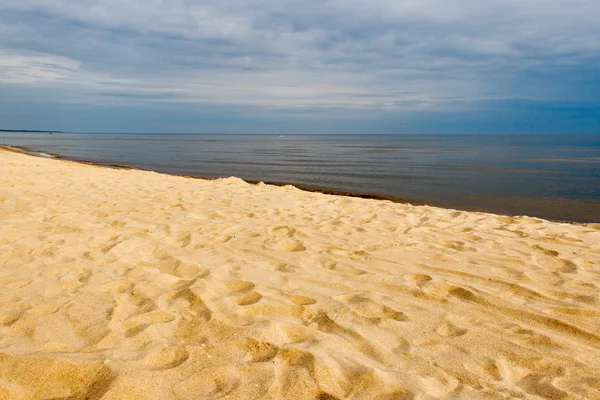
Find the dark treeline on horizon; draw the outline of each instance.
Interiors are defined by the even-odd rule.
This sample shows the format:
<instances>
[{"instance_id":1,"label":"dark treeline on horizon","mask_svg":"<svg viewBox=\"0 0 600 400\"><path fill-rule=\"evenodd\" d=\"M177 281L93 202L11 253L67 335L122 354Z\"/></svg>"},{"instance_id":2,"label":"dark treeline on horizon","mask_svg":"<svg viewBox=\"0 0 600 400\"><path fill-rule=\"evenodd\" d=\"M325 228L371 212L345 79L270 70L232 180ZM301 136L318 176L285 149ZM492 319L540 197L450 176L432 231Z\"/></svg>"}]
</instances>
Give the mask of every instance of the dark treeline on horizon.
<instances>
[{"instance_id":1,"label":"dark treeline on horizon","mask_svg":"<svg viewBox=\"0 0 600 400\"><path fill-rule=\"evenodd\" d=\"M8 132L27 133L62 133L61 131L51 130L22 130L4 129L0 129L0 132Z\"/></svg>"}]
</instances>

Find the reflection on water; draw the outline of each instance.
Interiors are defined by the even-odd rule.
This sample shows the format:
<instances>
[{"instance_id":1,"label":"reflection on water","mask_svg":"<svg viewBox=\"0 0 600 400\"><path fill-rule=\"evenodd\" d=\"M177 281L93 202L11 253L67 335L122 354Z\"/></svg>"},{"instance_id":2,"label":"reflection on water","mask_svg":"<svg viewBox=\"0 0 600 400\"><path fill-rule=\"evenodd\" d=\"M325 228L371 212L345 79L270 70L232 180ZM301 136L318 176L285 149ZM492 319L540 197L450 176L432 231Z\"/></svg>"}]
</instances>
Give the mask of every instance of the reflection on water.
<instances>
[{"instance_id":1,"label":"reflection on water","mask_svg":"<svg viewBox=\"0 0 600 400\"><path fill-rule=\"evenodd\" d=\"M287 135L283 138L273 135L89 134L0 133L0 144L24 146L69 158L107 164L116 164L172 173L208 177L237 176L246 180L296 184L301 187L375 195L418 203L426 203L464 209L472 209L511 214L523 214L553 219L594 222L600 222L600 136L595 135Z\"/></svg>"},{"instance_id":2,"label":"reflection on water","mask_svg":"<svg viewBox=\"0 0 600 400\"><path fill-rule=\"evenodd\" d=\"M573 158L540 158L542 159L537 159L537 161L550 162L563 162L570 163L574 162L581 163L600 163L600 158L583 158L579 159Z\"/></svg>"}]
</instances>

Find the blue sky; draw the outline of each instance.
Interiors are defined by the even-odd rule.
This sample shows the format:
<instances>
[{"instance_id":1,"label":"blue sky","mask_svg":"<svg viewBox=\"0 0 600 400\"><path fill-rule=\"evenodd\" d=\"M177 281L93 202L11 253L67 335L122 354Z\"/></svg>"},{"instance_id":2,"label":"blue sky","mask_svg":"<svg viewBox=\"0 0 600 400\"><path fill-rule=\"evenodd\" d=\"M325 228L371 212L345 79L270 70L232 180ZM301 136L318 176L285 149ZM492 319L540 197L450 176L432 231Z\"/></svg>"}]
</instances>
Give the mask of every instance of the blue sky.
<instances>
[{"instance_id":1,"label":"blue sky","mask_svg":"<svg viewBox=\"0 0 600 400\"><path fill-rule=\"evenodd\" d=\"M277 0L218 1L177 0L0 0L0 128L103 132L348 133L600 133L600 2L596 0L418 0L319 0L287 1Z\"/></svg>"}]
</instances>

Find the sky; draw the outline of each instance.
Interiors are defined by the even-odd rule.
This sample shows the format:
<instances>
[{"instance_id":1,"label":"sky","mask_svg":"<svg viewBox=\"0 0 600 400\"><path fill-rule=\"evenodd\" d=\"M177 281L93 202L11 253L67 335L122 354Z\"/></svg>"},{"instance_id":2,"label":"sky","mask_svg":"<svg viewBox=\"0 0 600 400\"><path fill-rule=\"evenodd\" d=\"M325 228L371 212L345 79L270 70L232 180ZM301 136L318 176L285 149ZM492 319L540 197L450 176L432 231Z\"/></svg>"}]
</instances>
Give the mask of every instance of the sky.
<instances>
[{"instance_id":1,"label":"sky","mask_svg":"<svg viewBox=\"0 0 600 400\"><path fill-rule=\"evenodd\" d=\"M314 133L600 133L600 0L272 0L218 1L194 0L0 0L0 129L43 129L84 132Z\"/></svg>"}]
</instances>

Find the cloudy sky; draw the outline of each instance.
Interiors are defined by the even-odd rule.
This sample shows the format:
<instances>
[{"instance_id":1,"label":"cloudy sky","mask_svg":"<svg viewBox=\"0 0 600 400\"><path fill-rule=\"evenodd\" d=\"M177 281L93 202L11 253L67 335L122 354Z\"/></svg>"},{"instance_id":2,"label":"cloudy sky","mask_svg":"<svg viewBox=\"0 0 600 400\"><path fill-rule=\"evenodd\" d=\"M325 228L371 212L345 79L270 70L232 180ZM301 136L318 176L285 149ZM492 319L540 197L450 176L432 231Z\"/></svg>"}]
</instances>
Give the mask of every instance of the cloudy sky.
<instances>
[{"instance_id":1,"label":"cloudy sky","mask_svg":"<svg viewBox=\"0 0 600 400\"><path fill-rule=\"evenodd\" d=\"M436 133L545 132L600 133L600 0L259 0L0 0L0 129L50 129L93 132Z\"/></svg>"}]
</instances>

